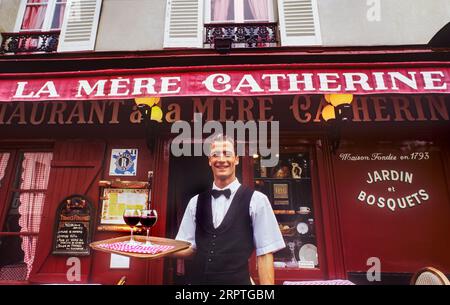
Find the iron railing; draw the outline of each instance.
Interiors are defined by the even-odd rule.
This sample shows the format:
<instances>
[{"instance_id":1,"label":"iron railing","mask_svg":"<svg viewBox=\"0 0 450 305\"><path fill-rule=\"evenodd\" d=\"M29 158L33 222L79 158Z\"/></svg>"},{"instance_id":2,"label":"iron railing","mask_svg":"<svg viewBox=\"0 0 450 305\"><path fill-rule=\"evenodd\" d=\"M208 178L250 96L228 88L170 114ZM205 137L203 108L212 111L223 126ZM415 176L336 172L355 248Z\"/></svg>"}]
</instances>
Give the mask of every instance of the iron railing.
<instances>
[{"instance_id":1,"label":"iron railing","mask_svg":"<svg viewBox=\"0 0 450 305\"><path fill-rule=\"evenodd\" d=\"M28 32L1 33L2 39L2 43L0 47L0 53L3 54L12 53L16 54L20 53L49 52L56 52L58 44L59 39L60 31L54 31L38 32L34 31L30 32L26 31Z\"/></svg>"},{"instance_id":2,"label":"iron railing","mask_svg":"<svg viewBox=\"0 0 450 305\"><path fill-rule=\"evenodd\" d=\"M205 37L204 42L205 46L214 47L215 39L230 39L233 46L250 48L267 47L272 47L277 46L278 40L278 32L277 23L236 23L234 24L229 23L225 24L205 24Z\"/></svg>"}]
</instances>

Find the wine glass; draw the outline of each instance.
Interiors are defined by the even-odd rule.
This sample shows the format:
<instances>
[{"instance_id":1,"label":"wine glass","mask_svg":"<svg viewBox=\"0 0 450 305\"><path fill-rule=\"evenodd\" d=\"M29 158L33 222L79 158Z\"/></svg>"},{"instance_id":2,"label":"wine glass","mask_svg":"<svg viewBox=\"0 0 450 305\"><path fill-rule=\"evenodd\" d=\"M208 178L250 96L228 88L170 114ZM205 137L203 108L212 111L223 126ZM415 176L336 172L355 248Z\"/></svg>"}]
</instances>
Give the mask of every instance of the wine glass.
<instances>
[{"instance_id":1,"label":"wine glass","mask_svg":"<svg viewBox=\"0 0 450 305\"><path fill-rule=\"evenodd\" d=\"M152 245L151 241L150 243L149 232L150 228L154 226L156 224L158 217L157 211L153 209L146 209L141 211L140 221L143 227L146 229L147 233L146 241L145 245L148 246Z\"/></svg>"},{"instance_id":2,"label":"wine glass","mask_svg":"<svg viewBox=\"0 0 450 305\"><path fill-rule=\"evenodd\" d=\"M125 222L129 227L130 225L131 232L131 236L129 242L129 244L135 244L138 243L134 240L133 235L134 227L139 223L141 214L141 211L137 209L125 209L123 216Z\"/></svg>"}]
</instances>

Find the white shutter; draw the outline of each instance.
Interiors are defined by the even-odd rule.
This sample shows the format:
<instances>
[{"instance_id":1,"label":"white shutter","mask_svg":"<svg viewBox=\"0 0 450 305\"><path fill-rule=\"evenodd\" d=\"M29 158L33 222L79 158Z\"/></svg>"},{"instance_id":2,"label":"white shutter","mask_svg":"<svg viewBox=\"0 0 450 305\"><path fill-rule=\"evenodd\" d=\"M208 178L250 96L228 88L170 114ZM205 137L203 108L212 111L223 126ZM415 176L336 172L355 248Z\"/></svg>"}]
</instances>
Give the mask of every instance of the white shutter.
<instances>
[{"instance_id":1,"label":"white shutter","mask_svg":"<svg viewBox=\"0 0 450 305\"><path fill-rule=\"evenodd\" d=\"M199 48L203 47L203 10L204 0L168 0L167 2L165 24L164 47L195 47Z\"/></svg>"},{"instance_id":2,"label":"white shutter","mask_svg":"<svg viewBox=\"0 0 450 305\"><path fill-rule=\"evenodd\" d=\"M58 47L58 52L73 51L90 51L94 50L98 25L102 1L103 0L68 0L62 27Z\"/></svg>"},{"instance_id":3,"label":"white shutter","mask_svg":"<svg viewBox=\"0 0 450 305\"><path fill-rule=\"evenodd\" d=\"M320 27L316 0L278 0L279 17L280 23L281 42L282 46L293 46L316 45L320 45L321 43Z\"/></svg>"}]
</instances>

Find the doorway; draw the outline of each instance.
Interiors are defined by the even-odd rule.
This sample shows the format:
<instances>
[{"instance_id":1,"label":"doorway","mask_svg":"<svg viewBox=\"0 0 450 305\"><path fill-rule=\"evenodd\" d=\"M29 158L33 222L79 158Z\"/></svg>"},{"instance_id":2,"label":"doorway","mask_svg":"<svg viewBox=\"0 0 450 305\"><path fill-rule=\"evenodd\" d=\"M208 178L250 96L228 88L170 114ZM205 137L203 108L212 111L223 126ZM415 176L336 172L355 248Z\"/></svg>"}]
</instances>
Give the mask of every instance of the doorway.
<instances>
[{"instance_id":1,"label":"doorway","mask_svg":"<svg viewBox=\"0 0 450 305\"><path fill-rule=\"evenodd\" d=\"M189 157L185 156L181 157L175 157L171 156L169 163L169 184L167 210L167 219L166 236L169 238L175 238L176 236L187 206L191 198L212 186L213 176L209 166L207 157ZM164 284L173 284L182 285L187 283L187 276L190 272L190 260L166 259L164 269ZM242 166L240 162L236 169L236 176L242 184Z\"/></svg>"}]
</instances>

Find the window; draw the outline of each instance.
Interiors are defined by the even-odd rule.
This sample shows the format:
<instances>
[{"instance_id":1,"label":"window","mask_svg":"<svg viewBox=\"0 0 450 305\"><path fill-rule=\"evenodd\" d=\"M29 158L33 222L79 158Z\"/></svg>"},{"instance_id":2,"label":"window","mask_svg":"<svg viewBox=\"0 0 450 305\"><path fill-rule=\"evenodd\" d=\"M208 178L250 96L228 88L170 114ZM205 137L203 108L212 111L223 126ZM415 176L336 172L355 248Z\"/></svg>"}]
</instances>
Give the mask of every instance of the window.
<instances>
[{"instance_id":1,"label":"window","mask_svg":"<svg viewBox=\"0 0 450 305\"><path fill-rule=\"evenodd\" d=\"M11 171L12 179L11 187L5 184L0 185L0 190L3 191L8 188L7 200L0 201L0 218L3 222L0 233L0 280L13 280L18 281L27 279L31 270L35 254L37 244L37 240L49 177L52 157L52 153L48 152L27 152L17 151L12 153L0 153L0 178L5 176L7 168L12 166L16 169Z\"/></svg>"},{"instance_id":2,"label":"window","mask_svg":"<svg viewBox=\"0 0 450 305\"><path fill-rule=\"evenodd\" d=\"M231 36L236 47L241 47L243 42L248 47L274 46L305 46L322 45L317 0L167 0L165 24L164 47L169 48L191 47L196 48L211 47L212 41L221 36Z\"/></svg>"},{"instance_id":3,"label":"window","mask_svg":"<svg viewBox=\"0 0 450 305\"><path fill-rule=\"evenodd\" d=\"M245 23L246 22L265 22L274 21L273 6L274 5L273 0L211 0L206 3L210 6L207 10L207 14L206 19L212 23L219 22Z\"/></svg>"},{"instance_id":4,"label":"window","mask_svg":"<svg viewBox=\"0 0 450 305\"><path fill-rule=\"evenodd\" d=\"M19 11L18 19L16 25L16 31L40 31L59 30L61 29L67 0L26 0L22 1L22 5Z\"/></svg>"}]
</instances>

